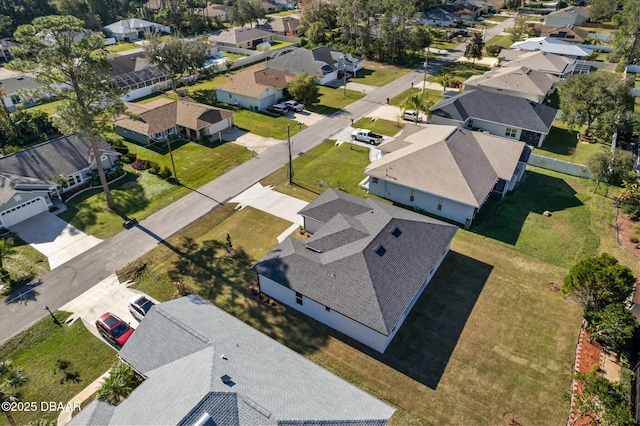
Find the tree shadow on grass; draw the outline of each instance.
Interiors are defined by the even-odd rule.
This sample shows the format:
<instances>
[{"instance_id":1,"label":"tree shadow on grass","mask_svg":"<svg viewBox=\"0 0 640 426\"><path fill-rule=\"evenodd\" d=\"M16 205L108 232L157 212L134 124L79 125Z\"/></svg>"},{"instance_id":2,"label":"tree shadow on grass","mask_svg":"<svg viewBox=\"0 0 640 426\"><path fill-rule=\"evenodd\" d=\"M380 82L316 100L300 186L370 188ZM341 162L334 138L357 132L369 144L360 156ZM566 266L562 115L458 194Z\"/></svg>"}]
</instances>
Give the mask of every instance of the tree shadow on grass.
<instances>
[{"instance_id":1,"label":"tree shadow on grass","mask_svg":"<svg viewBox=\"0 0 640 426\"><path fill-rule=\"evenodd\" d=\"M576 196L576 191L562 179L538 173L527 171L525 177L521 182L517 191L511 192L502 199L490 199L482 208L476 218L470 230L481 235L515 246L527 218L531 213L542 214L547 210L552 214L567 209L584 205Z\"/></svg>"},{"instance_id":2,"label":"tree shadow on grass","mask_svg":"<svg viewBox=\"0 0 640 426\"><path fill-rule=\"evenodd\" d=\"M550 131L549 134L545 139L543 147L540 150L562 155L566 155L570 156L574 154L578 144L577 131L574 131L560 128L553 126Z\"/></svg>"}]
</instances>

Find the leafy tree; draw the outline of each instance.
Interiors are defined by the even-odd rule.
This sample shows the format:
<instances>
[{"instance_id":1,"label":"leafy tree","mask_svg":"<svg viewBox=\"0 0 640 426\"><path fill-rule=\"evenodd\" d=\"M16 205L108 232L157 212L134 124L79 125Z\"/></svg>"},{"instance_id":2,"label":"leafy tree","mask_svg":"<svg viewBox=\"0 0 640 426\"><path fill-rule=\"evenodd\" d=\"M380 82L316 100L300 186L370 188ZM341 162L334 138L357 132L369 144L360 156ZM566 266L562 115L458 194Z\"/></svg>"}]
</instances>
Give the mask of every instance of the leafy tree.
<instances>
[{"instance_id":1,"label":"leafy tree","mask_svg":"<svg viewBox=\"0 0 640 426\"><path fill-rule=\"evenodd\" d=\"M105 131L111 118L115 115L124 111L123 103L119 96L121 92L109 75L110 64L107 58L107 53L103 48L103 35L94 33L83 28L83 22L72 16L46 16L34 19L33 23L20 26L14 36L21 46L14 51L18 59L11 62L10 66L23 70L33 70L37 80L41 85L37 90L40 95L54 96L62 99L62 105L57 111L56 121L60 129L68 134L77 132L87 137L91 145L101 183L105 194L108 208L113 208L113 202L104 171L97 143L100 133Z\"/></svg>"},{"instance_id":2,"label":"leafy tree","mask_svg":"<svg viewBox=\"0 0 640 426\"><path fill-rule=\"evenodd\" d=\"M587 258L582 260L572 267L568 274L564 279L562 290L564 294L573 295L587 310L598 310L611 303L621 303L630 295L634 288L636 279L629 268L618 263L618 259L604 252L599 256Z\"/></svg>"},{"instance_id":3,"label":"leafy tree","mask_svg":"<svg viewBox=\"0 0 640 426\"><path fill-rule=\"evenodd\" d=\"M238 0L232 4L228 11L228 20L232 23L242 26L246 23L256 21L257 24L258 19L264 19L266 13L259 0Z\"/></svg>"},{"instance_id":4,"label":"leafy tree","mask_svg":"<svg viewBox=\"0 0 640 426\"><path fill-rule=\"evenodd\" d=\"M325 42L326 38L325 29L324 23L318 21L310 24L306 30L304 34L311 44L315 45L319 45Z\"/></svg>"},{"instance_id":5,"label":"leafy tree","mask_svg":"<svg viewBox=\"0 0 640 426\"><path fill-rule=\"evenodd\" d=\"M330 30L335 29L337 25L338 13L336 4L327 2L320 0L313 0L305 3L300 21L300 30L306 35L307 30L313 23L321 23L323 27Z\"/></svg>"},{"instance_id":6,"label":"leafy tree","mask_svg":"<svg viewBox=\"0 0 640 426\"><path fill-rule=\"evenodd\" d=\"M428 92L425 90L413 94L406 99L403 105L404 109L410 109L415 110L418 114L422 113L425 117L430 118L431 113L430 109L433 105L433 101L428 101ZM417 114L414 119L414 122L417 123L418 117Z\"/></svg>"},{"instance_id":7,"label":"leafy tree","mask_svg":"<svg viewBox=\"0 0 640 426\"><path fill-rule=\"evenodd\" d=\"M615 383L610 381L606 378L599 375L594 371L586 373L582 372L576 374L575 378L582 383L582 387L581 392L577 393L575 399L576 409L579 413L578 417L574 422L575 425L580 419L585 419L590 418L592 421L584 424L595 424L613 426L631 426L635 425L630 409L630 390L621 383Z\"/></svg>"},{"instance_id":8,"label":"leafy tree","mask_svg":"<svg viewBox=\"0 0 640 426\"><path fill-rule=\"evenodd\" d=\"M592 134L601 141L608 142L612 141L613 137L616 133L620 134L625 133L633 133L640 125L638 117L633 111L633 107L631 105L627 111L613 110L604 111L594 122L592 128Z\"/></svg>"},{"instance_id":9,"label":"leafy tree","mask_svg":"<svg viewBox=\"0 0 640 426\"><path fill-rule=\"evenodd\" d=\"M620 198L621 202L621 208L623 212L631 216L636 218L640 217L640 186L638 183L624 182L623 184L624 188L622 191Z\"/></svg>"},{"instance_id":10,"label":"leafy tree","mask_svg":"<svg viewBox=\"0 0 640 426\"><path fill-rule=\"evenodd\" d=\"M416 51L423 51L423 49L427 48L431 45L433 40L431 34L431 26L426 24L424 25L418 25L414 27L410 34L409 43L411 50Z\"/></svg>"},{"instance_id":11,"label":"leafy tree","mask_svg":"<svg viewBox=\"0 0 640 426\"><path fill-rule=\"evenodd\" d=\"M509 33L509 39L514 43L525 39L528 33L529 29L527 25L527 16L518 16L514 26L506 30L507 33Z\"/></svg>"},{"instance_id":12,"label":"leafy tree","mask_svg":"<svg viewBox=\"0 0 640 426\"><path fill-rule=\"evenodd\" d=\"M154 35L148 38L147 42L143 48L147 59L153 64L157 64L160 69L170 74L172 85L172 89L176 91L176 81L189 72L193 72L203 66L206 56L207 45L201 40L191 41L176 37L165 43L163 43L158 35Z\"/></svg>"},{"instance_id":13,"label":"leafy tree","mask_svg":"<svg viewBox=\"0 0 640 426\"><path fill-rule=\"evenodd\" d=\"M121 361L117 361L113 366L108 377L104 381L97 394L98 399L105 401L112 405L117 405L125 399L142 381L135 371L125 363Z\"/></svg>"},{"instance_id":14,"label":"leafy tree","mask_svg":"<svg viewBox=\"0 0 640 426\"><path fill-rule=\"evenodd\" d=\"M522 4L522 0L504 0L503 3L503 7L509 10L515 10L519 8Z\"/></svg>"},{"instance_id":15,"label":"leafy tree","mask_svg":"<svg viewBox=\"0 0 640 426\"><path fill-rule=\"evenodd\" d=\"M593 190L594 194L600 183L604 180L613 185L619 185L630 178L630 173L632 168L635 163L635 157L631 152L619 149L617 149L612 153L605 150L598 151L592 154L587 161L586 165L589 169L591 173L591 179L595 181L595 185Z\"/></svg>"},{"instance_id":16,"label":"leafy tree","mask_svg":"<svg viewBox=\"0 0 640 426\"><path fill-rule=\"evenodd\" d=\"M589 9L589 20L592 22L601 22L608 21L613 15L616 11L618 7L618 0L593 0Z\"/></svg>"},{"instance_id":17,"label":"leafy tree","mask_svg":"<svg viewBox=\"0 0 640 426\"><path fill-rule=\"evenodd\" d=\"M0 37L7 37L12 35L12 21L11 17L8 16L3 14L0 14Z\"/></svg>"},{"instance_id":18,"label":"leafy tree","mask_svg":"<svg viewBox=\"0 0 640 426\"><path fill-rule=\"evenodd\" d=\"M588 324L588 330L591 334L591 339L601 343L619 353L626 348L634 335L637 324L637 322L630 310L620 303L613 303L608 305L602 311L590 311L585 314L585 318Z\"/></svg>"},{"instance_id":19,"label":"leafy tree","mask_svg":"<svg viewBox=\"0 0 640 426\"><path fill-rule=\"evenodd\" d=\"M14 367L11 360L0 361L0 403L9 402L16 402L20 401L20 395L19 391L20 387L24 385L28 379L21 368ZM3 408L2 410L11 426L16 426L16 423L11 414L11 411L5 411Z\"/></svg>"},{"instance_id":20,"label":"leafy tree","mask_svg":"<svg viewBox=\"0 0 640 426\"><path fill-rule=\"evenodd\" d=\"M620 60L625 64L631 64L636 63L640 58L640 18L640 2L633 0L622 0L622 11L611 18L618 27L613 44L614 50L611 55L610 59L614 61Z\"/></svg>"},{"instance_id":21,"label":"leafy tree","mask_svg":"<svg viewBox=\"0 0 640 426\"><path fill-rule=\"evenodd\" d=\"M607 72L596 72L569 76L558 88L560 99L560 108L563 112L562 120L572 126L586 124L586 133L588 134L595 119L601 116L604 112L609 111L623 112L628 104L630 95L627 83L614 74Z\"/></svg>"},{"instance_id":22,"label":"leafy tree","mask_svg":"<svg viewBox=\"0 0 640 426\"><path fill-rule=\"evenodd\" d=\"M482 34L477 32L473 34L471 41L467 44L464 55L465 57L473 60L472 64L474 67L476 59L482 59L482 53L484 45L482 38Z\"/></svg>"},{"instance_id":23,"label":"leafy tree","mask_svg":"<svg viewBox=\"0 0 640 426\"><path fill-rule=\"evenodd\" d=\"M317 98L319 92L318 87L318 80L315 75L304 72L293 77L293 78L289 84L288 89L289 93L295 98L309 104Z\"/></svg>"},{"instance_id":24,"label":"leafy tree","mask_svg":"<svg viewBox=\"0 0 640 426\"><path fill-rule=\"evenodd\" d=\"M0 270L3 270L4 266L4 261L16 253L13 243L8 241L4 239L0 239Z\"/></svg>"},{"instance_id":25,"label":"leafy tree","mask_svg":"<svg viewBox=\"0 0 640 426\"><path fill-rule=\"evenodd\" d=\"M454 81L451 75L446 73L442 73L435 76L434 81L439 84L443 87L443 93L449 87L453 87Z\"/></svg>"}]
</instances>

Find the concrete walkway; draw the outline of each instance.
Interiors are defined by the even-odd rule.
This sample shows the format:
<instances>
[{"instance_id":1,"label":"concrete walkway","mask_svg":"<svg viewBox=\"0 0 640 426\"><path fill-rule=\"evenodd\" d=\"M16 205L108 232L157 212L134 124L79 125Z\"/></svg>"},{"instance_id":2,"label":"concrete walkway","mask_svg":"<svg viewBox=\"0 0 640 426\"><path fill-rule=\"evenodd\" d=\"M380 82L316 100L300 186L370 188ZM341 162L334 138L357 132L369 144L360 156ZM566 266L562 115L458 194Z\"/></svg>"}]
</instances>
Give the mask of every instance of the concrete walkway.
<instances>
[{"instance_id":1,"label":"concrete walkway","mask_svg":"<svg viewBox=\"0 0 640 426\"><path fill-rule=\"evenodd\" d=\"M65 426L72 418L73 412L74 411L78 411L81 404L99 390L105 379L109 376L110 370L109 370L85 388L79 393L71 399L67 405L67 407L71 407L73 411L68 411L68 410L61 411L57 419L57 426Z\"/></svg>"},{"instance_id":2,"label":"concrete walkway","mask_svg":"<svg viewBox=\"0 0 640 426\"><path fill-rule=\"evenodd\" d=\"M241 207L249 206L281 218L298 225L303 225L303 218L296 213L308 204L308 202L274 191L272 186L263 187L260 183L256 183L227 202L232 203L238 203Z\"/></svg>"},{"instance_id":3,"label":"concrete walkway","mask_svg":"<svg viewBox=\"0 0 640 426\"><path fill-rule=\"evenodd\" d=\"M54 269L99 244L102 240L86 234L49 212L43 212L19 223L10 227L13 232L17 233L19 237L48 258L50 269Z\"/></svg>"}]
</instances>

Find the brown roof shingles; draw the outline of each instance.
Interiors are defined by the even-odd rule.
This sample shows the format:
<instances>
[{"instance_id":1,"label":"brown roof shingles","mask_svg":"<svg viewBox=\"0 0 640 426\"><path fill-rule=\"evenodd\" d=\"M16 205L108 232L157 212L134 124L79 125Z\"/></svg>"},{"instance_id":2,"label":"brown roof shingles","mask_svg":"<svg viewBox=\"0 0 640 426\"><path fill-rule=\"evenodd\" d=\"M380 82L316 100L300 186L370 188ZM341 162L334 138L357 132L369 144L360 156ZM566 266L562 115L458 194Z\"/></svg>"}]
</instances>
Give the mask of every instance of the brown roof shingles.
<instances>
[{"instance_id":1,"label":"brown roof shingles","mask_svg":"<svg viewBox=\"0 0 640 426\"><path fill-rule=\"evenodd\" d=\"M278 89L282 89L286 88L293 75L279 70L267 68L256 70L247 70L237 74L228 82L219 86L218 89L228 92L235 93L252 97L257 98L265 91L267 87L273 87Z\"/></svg>"}]
</instances>

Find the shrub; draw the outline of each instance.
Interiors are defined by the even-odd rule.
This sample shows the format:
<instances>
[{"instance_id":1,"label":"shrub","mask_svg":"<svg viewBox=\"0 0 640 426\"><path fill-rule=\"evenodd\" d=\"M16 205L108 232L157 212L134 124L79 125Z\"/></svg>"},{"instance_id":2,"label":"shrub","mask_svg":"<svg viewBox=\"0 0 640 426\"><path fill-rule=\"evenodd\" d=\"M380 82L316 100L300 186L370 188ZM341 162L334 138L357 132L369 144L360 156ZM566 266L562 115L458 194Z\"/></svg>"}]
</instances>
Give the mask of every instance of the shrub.
<instances>
[{"instance_id":1,"label":"shrub","mask_svg":"<svg viewBox=\"0 0 640 426\"><path fill-rule=\"evenodd\" d=\"M127 154L129 153L129 149L127 146L121 145L123 146L113 146L113 149L117 152L121 154Z\"/></svg>"},{"instance_id":2,"label":"shrub","mask_svg":"<svg viewBox=\"0 0 640 426\"><path fill-rule=\"evenodd\" d=\"M636 236L633 236L629 238L629 240L630 242L635 244L640 243L640 238Z\"/></svg>"},{"instance_id":3,"label":"shrub","mask_svg":"<svg viewBox=\"0 0 640 426\"><path fill-rule=\"evenodd\" d=\"M135 170L139 170L139 171L148 169L149 167L149 161L142 159L139 158L132 162L131 165Z\"/></svg>"},{"instance_id":4,"label":"shrub","mask_svg":"<svg viewBox=\"0 0 640 426\"><path fill-rule=\"evenodd\" d=\"M127 154L123 154L120 158L120 160L122 163L129 164L133 163L136 159L136 155L132 153L125 153Z\"/></svg>"},{"instance_id":5,"label":"shrub","mask_svg":"<svg viewBox=\"0 0 640 426\"><path fill-rule=\"evenodd\" d=\"M149 172L152 174L156 175L160 174L161 168L161 167L158 163L151 161L149 161Z\"/></svg>"},{"instance_id":6,"label":"shrub","mask_svg":"<svg viewBox=\"0 0 640 426\"><path fill-rule=\"evenodd\" d=\"M165 166L159 171L158 175L163 179L167 179L172 176L172 173L168 166Z\"/></svg>"},{"instance_id":7,"label":"shrub","mask_svg":"<svg viewBox=\"0 0 640 426\"><path fill-rule=\"evenodd\" d=\"M489 45L491 46L487 46L485 49L488 55L493 57L497 57L502 49L502 47L497 45Z\"/></svg>"},{"instance_id":8,"label":"shrub","mask_svg":"<svg viewBox=\"0 0 640 426\"><path fill-rule=\"evenodd\" d=\"M631 197L623 200L621 204L621 210L626 214L632 217L640 217L640 198Z\"/></svg>"}]
</instances>

